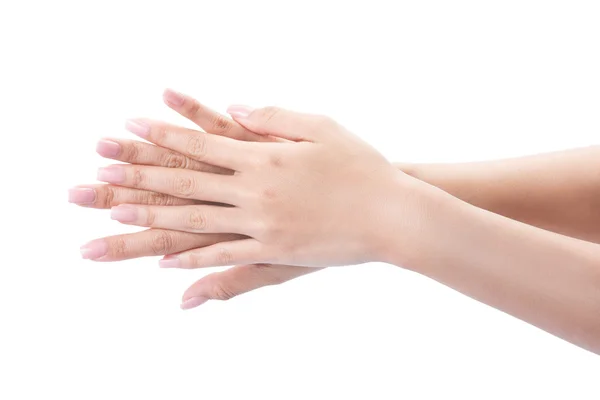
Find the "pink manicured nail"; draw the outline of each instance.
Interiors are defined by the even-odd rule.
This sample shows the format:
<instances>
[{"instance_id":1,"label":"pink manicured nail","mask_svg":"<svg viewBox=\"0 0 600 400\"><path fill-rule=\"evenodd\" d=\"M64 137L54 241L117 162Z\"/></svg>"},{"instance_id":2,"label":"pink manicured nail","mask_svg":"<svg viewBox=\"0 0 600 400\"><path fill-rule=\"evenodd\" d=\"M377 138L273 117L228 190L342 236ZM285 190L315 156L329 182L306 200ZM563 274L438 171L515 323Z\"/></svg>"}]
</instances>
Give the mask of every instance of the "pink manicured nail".
<instances>
[{"instance_id":1,"label":"pink manicured nail","mask_svg":"<svg viewBox=\"0 0 600 400\"><path fill-rule=\"evenodd\" d=\"M251 107L243 105L232 105L228 107L227 111L232 117L241 118L246 118L252 113L254 109Z\"/></svg>"},{"instance_id":2,"label":"pink manicured nail","mask_svg":"<svg viewBox=\"0 0 600 400\"><path fill-rule=\"evenodd\" d=\"M175 257L171 257L167 256L166 257L160 260L159 259L159 264L160 268L178 268L182 265L179 259Z\"/></svg>"},{"instance_id":3,"label":"pink manicured nail","mask_svg":"<svg viewBox=\"0 0 600 400\"><path fill-rule=\"evenodd\" d=\"M104 240L100 239L101 240L95 240L90 242L86 244L80 248L81 254L83 259L87 259L94 260L106 255L108 249L108 245Z\"/></svg>"},{"instance_id":4,"label":"pink manicured nail","mask_svg":"<svg viewBox=\"0 0 600 400\"><path fill-rule=\"evenodd\" d=\"M137 120L127 120L125 126L126 129L135 134L143 138L145 138L149 135L150 131L150 127L147 123Z\"/></svg>"},{"instance_id":5,"label":"pink manicured nail","mask_svg":"<svg viewBox=\"0 0 600 400\"><path fill-rule=\"evenodd\" d=\"M123 168L119 166L111 166L103 168L99 168L97 175L97 180L112 183L121 183L125 181L125 172Z\"/></svg>"},{"instance_id":6,"label":"pink manicured nail","mask_svg":"<svg viewBox=\"0 0 600 400\"><path fill-rule=\"evenodd\" d=\"M98 142L96 148L97 153L102 156L108 158L113 158L119 155L121 148L119 144L115 142L103 139Z\"/></svg>"},{"instance_id":7,"label":"pink manicured nail","mask_svg":"<svg viewBox=\"0 0 600 400\"><path fill-rule=\"evenodd\" d=\"M196 297L192 297L182 302L181 306L180 304L181 309L186 310L197 307L203 304L209 300L209 299L205 297L198 296Z\"/></svg>"},{"instance_id":8,"label":"pink manicured nail","mask_svg":"<svg viewBox=\"0 0 600 400\"><path fill-rule=\"evenodd\" d=\"M70 188L69 191L68 201L71 203L80 204L91 204L95 202L96 196L95 190L90 188Z\"/></svg>"},{"instance_id":9,"label":"pink manicured nail","mask_svg":"<svg viewBox=\"0 0 600 400\"><path fill-rule=\"evenodd\" d=\"M165 101L171 105L178 107L184 104L185 99L183 95L175 91L170 89L166 89L163 94L163 97Z\"/></svg>"},{"instance_id":10,"label":"pink manicured nail","mask_svg":"<svg viewBox=\"0 0 600 400\"><path fill-rule=\"evenodd\" d=\"M136 222L138 213L136 207L132 206L124 205L119 205L111 209L111 219L116 220L120 222Z\"/></svg>"}]
</instances>

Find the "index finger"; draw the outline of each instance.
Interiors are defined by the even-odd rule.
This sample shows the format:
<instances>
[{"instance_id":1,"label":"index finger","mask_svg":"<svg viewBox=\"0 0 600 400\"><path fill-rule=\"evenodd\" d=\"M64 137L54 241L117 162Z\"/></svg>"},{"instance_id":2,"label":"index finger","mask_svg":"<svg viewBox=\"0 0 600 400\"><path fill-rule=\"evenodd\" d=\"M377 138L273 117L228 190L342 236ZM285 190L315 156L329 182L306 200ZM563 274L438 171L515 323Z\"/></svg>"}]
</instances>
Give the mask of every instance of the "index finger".
<instances>
[{"instance_id":1,"label":"index finger","mask_svg":"<svg viewBox=\"0 0 600 400\"><path fill-rule=\"evenodd\" d=\"M90 241L81 247L81 254L84 259L102 262L118 261L142 257L163 255L209 246L220 242L240 239L243 236L232 234L198 234L160 229L149 229L144 231L107 237Z\"/></svg>"},{"instance_id":2,"label":"index finger","mask_svg":"<svg viewBox=\"0 0 600 400\"><path fill-rule=\"evenodd\" d=\"M162 147L170 149L198 161L209 164L233 170L240 171L247 164L246 160L252 144L222 136L214 135L157 121L139 118L126 121L126 129L142 138Z\"/></svg>"},{"instance_id":3,"label":"index finger","mask_svg":"<svg viewBox=\"0 0 600 400\"><path fill-rule=\"evenodd\" d=\"M259 135L245 128L231 119L217 112L202 104L197 100L184 94L175 91L171 89L166 89L163 94L163 99L168 106L179 114L193 122L204 130L205 132L244 141L258 142L265 141L274 141L265 135Z\"/></svg>"}]
</instances>

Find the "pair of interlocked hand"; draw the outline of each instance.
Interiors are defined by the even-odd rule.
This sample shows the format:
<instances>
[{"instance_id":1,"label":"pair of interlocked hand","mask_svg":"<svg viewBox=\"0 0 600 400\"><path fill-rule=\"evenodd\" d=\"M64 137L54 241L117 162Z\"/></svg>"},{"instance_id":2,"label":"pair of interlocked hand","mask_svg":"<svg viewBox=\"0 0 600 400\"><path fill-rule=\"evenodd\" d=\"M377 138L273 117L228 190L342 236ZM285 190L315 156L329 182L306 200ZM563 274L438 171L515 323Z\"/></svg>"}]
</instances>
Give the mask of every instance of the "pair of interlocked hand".
<instances>
[{"instance_id":1,"label":"pair of interlocked hand","mask_svg":"<svg viewBox=\"0 0 600 400\"><path fill-rule=\"evenodd\" d=\"M182 308L196 307L209 299L226 299L259 287L280 283L327 266L356 264L372 261L390 262L390 247L410 247L409 235L397 234L418 224L419 181L401 172L369 145L327 117L298 113L272 107L254 109L244 106L231 106L227 111L232 119L216 113L188 96L167 89L163 99L168 106L200 127L203 131L184 128L149 119L128 120L125 128L146 141L107 139L99 140L97 151L103 157L125 162L98 169L98 180L107 184L79 186L70 190L70 201L82 206L96 208L111 208L111 218L122 223L151 228L142 232L108 237L91 241L81 248L83 258L98 261L115 261L147 256L163 255L159 266L167 268L197 268L237 265L225 271L207 275L189 288L183 296ZM390 221L402 221L401 226Z\"/></svg>"}]
</instances>

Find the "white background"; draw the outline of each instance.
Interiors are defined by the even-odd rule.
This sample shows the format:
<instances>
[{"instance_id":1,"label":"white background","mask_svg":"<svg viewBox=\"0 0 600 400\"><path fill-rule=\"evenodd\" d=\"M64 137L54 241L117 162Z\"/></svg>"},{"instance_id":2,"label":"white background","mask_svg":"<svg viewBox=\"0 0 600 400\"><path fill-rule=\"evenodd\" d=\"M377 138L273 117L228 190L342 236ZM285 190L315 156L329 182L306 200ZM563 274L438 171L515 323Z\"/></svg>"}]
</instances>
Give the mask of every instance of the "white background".
<instances>
[{"instance_id":1,"label":"white background","mask_svg":"<svg viewBox=\"0 0 600 400\"><path fill-rule=\"evenodd\" d=\"M0 399L209 399L453 398L470 399L543 398L600 399L600 358L420 276L387 265L366 265L319 272L278 287L260 290L224 303L212 302L188 313L178 309L182 290L208 271L160 270L154 258L105 265L81 260L78 247L92 238L133 230L109 219L108 212L78 208L66 202L66 190L76 184L94 182L96 167L107 164L93 151L98 137L126 135L122 124L126 117L148 116L185 124L160 102L163 88L173 86L222 111L230 103L279 106L331 115L380 149L390 160L427 162L480 160L597 144L600 131L600 10L597 1L261 1L197 1L181 2L3 1L0 6L0 91L2 211L2 261L0 269Z\"/></svg>"}]
</instances>

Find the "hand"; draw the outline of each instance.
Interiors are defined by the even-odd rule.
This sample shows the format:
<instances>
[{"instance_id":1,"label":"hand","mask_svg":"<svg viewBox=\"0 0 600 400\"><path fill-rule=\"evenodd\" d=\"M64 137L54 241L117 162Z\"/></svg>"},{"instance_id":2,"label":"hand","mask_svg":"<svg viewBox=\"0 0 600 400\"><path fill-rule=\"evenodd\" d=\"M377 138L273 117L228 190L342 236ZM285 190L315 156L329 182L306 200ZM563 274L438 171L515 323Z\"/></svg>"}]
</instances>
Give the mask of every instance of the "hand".
<instances>
[{"instance_id":1,"label":"hand","mask_svg":"<svg viewBox=\"0 0 600 400\"><path fill-rule=\"evenodd\" d=\"M175 170L157 167L116 165L99 170L99 180L123 186L155 191L190 199L230 204L232 207L201 205L167 207L126 205L113 208L112 217L124 223L159 228L204 233L236 233L247 237L165 257L161 262L162 266L189 268L228 265L236 263L271 263L310 266L340 265L382 260L383 238L391 232L381 232L378 225L389 217L390 212L400 208L405 211L407 225L417 222L419 209L413 191L416 180L399 172L376 151L340 126L327 118L268 108L252 112L244 107L231 107L230 112L237 122L252 131L293 141L282 143L250 143L212 135L147 120L136 120L129 123L134 133L154 143L181 153L189 158L236 171L234 175L226 176L203 172ZM407 203L388 206L399 187L405 194L402 198Z\"/></svg>"},{"instance_id":2,"label":"hand","mask_svg":"<svg viewBox=\"0 0 600 400\"><path fill-rule=\"evenodd\" d=\"M115 261L148 256L163 255L197 248L223 240L231 240L239 237L235 235L200 235L177 231L157 229L149 229L141 232L102 238L89 243L82 248L82 256L98 261ZM200 279L186 291L185 298L195 298L192 302L185 303L188 309L192 303L199 306L198 299L210 299L225 300L261 287L282 283L317 270L298 267L291 267L280 265L256 264L237 266L224 271L209 274ZM99 140L96 150L101 156L132 164L158 166L228 174L232 175L233 171L202 163L170 150L139 141L116 139ZM108 184L95 184L91 185L80 185L69 190L69 201L83 207L106 209L123 204L159 205L163 206L200 204L201 202L150 191L129 188ZM206 107L193 98L167 89L163 96L165 103L174 110L196 124L206 132L247 141L275 141L272 137L257 134L246 129L230 119Z\"/></svg>"},{"instance_id":3,"label":"hand","mask_svg":"<svg viewBox=\"0 0 600 400\"><path fill-rule=\"evenodd\" d=\"M192 235L182 232L151 229L146 231L130 234L113 236L96 240L87 244L82 247L82 257L99 261L116 261L146 256L163 255L174 252L188 250L210 242L198 235ZM101 156L132 164L159 166L171 168L181 168L232 175L232 171L199 162L167 149L138 141L109 138L99 141L96 150ZM150 191L134 189L113 185L91 184L93 185L79 185L69 190L69 201L83 207L105 209L122 204L169 205L188 205L202 203L194 200L180 198ZM263 136L250 132L231 120L202 105L194 99L167 89L162 97L166 104L180 114L195 123L207 132L219 135L226 135L243 140L266 140ZM220 236L224 238L234 238L239 237L234 235Z\"/></svg>"}]
</instances>

